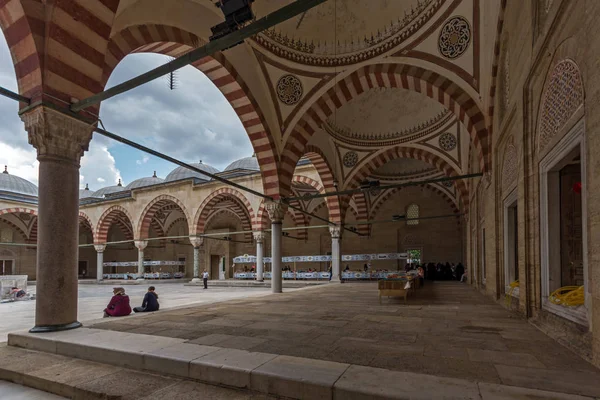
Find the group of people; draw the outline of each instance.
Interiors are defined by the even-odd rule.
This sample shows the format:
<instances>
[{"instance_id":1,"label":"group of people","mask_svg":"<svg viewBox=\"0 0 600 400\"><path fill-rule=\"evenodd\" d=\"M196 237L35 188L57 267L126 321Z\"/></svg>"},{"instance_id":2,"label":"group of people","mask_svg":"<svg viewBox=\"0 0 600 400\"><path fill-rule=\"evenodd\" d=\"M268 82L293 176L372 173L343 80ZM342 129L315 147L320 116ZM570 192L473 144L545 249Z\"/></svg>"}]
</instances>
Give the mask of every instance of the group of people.
<instances>
[{"instance_id":1,"label":"group of people","mask_svg":"<svg viewBox=\"0 0 600 400\"><path fill-rule=\"evenodd\" d=\"M130 304L130 300L123 287L115 287L113 290L113 296L104 311L104 317L117 317L130 315L132 311ZM150 286L143 299L142 306L133 308L133 312L153 312L159 310L158 294L155 291L155 286Z\"/></svg>"},{"instance_id":2,"label":"group of people","mask_svg":"<svg viewBox=\"0 0 600 400\"><path fill-rule=\"evenodd\" d=\"M407 272L411 270L417 270L423 275L425 279L434 281L437 280L455 280L465 282L467 278L467 271L461 262L457 264L446 262L445 264L439 263L436 264L430 263L419 265L411 264L407 264L405 269Z\"/></svg>"}]
</instances>

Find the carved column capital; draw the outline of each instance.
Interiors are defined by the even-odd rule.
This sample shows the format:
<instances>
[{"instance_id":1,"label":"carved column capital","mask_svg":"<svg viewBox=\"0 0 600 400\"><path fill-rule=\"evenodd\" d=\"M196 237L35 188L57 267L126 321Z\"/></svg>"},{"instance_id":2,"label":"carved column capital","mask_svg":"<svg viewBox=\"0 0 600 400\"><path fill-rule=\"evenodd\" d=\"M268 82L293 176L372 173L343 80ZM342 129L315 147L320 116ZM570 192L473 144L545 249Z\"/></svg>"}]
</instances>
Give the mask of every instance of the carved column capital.
<instances>
[{"instance_id":1,"label":"carved column capital","mask_svg":"<svg viewBox=\"0 0 600 400\"><path fill-rule=\"evenodd\" d=\"M101 253L105 251L106 247L106 245L104 244L95 244L94 247L96 251L96 252Z\"/></svg>"},{"instance_id":2,"label":"carved column capital","mask_svg":"<svg viewBox=\"0 0 600 400\"><path fill-rule=\"evenodd\" d=\"M134 241L135 246L139 249L138 250L142 251L147 247L148 243L148 241L142 240L138 240Z\"/></svg>"},{"instance_id":3,"label":"carved column capital","mask_svg":"<svg viewBox=\"0 0 600 400\"><path fill-rule=\"evenodd\" d=\"M72 161L78 164L84 152L88 150L88 146L91 139L94 128L92 125L46 107L40 106L21 115L22 120L28 133L28 142L36 148L38 155L38 159L41 157L51 157L65 159Z\"/></svg>"},{"instance_id":4,"label":"carved column capital","mask_svg":"<svg viewBox=\"0 0 600 400\"><path fill-rule=\"evenodd\" d=\"M336 239L340 239L342 235L342 228L341 226L331 225L329 227L330 233L332 238Z\"/></svg>"},{"instance_id":5,"label":"carved column capital","mask_svg":"<svg viewBox=\"0 0 600 400\"><path fill-rule=\"evenodd\" d=\"M265 232L261 231L254 231L253 234L254 240L258 243L264 243L266 235L265 236Z\"/></svg>"},{"instance_id":6,"label":"carved column capital","mask_svg":"<svg viewBox=\"0 0 600 400\"><path fill-rule=\"evenodd\" d=\"M194 248L198 248L202 246L204 238L200 237L190 237L190 242Z\"/></svg>"},{"instance_id":7,"label":"carved column capital","mask_svg":"<svg viewBox=\"0 0 600 400\"><path fill-rule=\"evenodd\" d=\"M272 202L266 202L265 207L270 219L274 223L281 222L284 218L285 213L286 209L285 205L280 202L270 201Z\"/></svg>"}]
</instances>

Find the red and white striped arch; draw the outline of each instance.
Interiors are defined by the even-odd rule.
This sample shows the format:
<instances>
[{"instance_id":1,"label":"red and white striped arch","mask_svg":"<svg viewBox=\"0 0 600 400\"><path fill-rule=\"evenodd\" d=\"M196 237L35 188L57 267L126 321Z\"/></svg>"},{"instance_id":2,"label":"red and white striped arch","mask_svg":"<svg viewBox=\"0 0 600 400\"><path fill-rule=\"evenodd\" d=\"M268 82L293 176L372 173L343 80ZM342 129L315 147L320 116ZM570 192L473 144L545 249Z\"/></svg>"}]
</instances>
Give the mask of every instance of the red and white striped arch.
<instances>
[{"instance_id":1,"label":"red and white striped arch","mask_svg":"<svg viewBox=\"0 0 600 400\"><path fill-rule=\"evenodd\" d=\"M178 199L169 195L161 195L158 196L148 203L144 209L139 220L135 238L138 240L148 239L149 235L149 229L157 212L165 208L170 206L178 210L183 214L187 221L192 221L184 204ZM156 226L155 229L156 233L164 235L163 228L158 224L154 224L158 226L158 232Z\"/></svg>"},{"instance_id":2,"label":"red and white striped arch","mask_svg":"<svg viewBox=\"0 0 600 400\"><path fill-rule=\"evenodd\" d=\"M80 211L79 214L79 225L84 227L89 230L92 235L92 238L94 238L94 230L93 225L90 218L85 213Z\"/></svg>"},{"instance_id":3,"label":"red and white striped arch","mask_svg":"<svg viewBox=\"0 0 600 400\"><path fill-rule=\"evenodd\" d=\"M0 218L0 222L1 222L9 226L15 230L19 235L22 239L24 243L30 243L32 242L29 238L26 232L20 227L11 221L9 220Z\"/></svg>"},{"instance_id":4,"label":"red and white striped arch","mask_svg":"<svg viewBox=\"0 0 600 400\"><path fill-rule=\"evenodd\" d=\"M210 227L210 221L218 215L223 213L227 213L231 214L236 217L240 220L243 231L249 231L243 235L246 241L251 241L253 237L251 232L252 228L251 216L247 215L243 205L238 202L234 201L226 208L219 208L211 210L206 220L204 227L205 231L209 225ZM225 201L229 200L229 198L224 198L220 201Z\"/></svg>"},{"instance_id":5,"label":"red and white striped arch","mask_svg":"<svg viewBox=\"0 0 600 400\"><path fill-rule=\"evenodd\" d=\"M132 218L128 211L121 206L115 205L106 210L102 215L99 220L96 227L96 232L94 239L96 244L105 244L108 240L108 234L112 225L116 224L122 232L126 240L132 240L134 239Z\"/></svg>"},{"instance_id":6,"label":"red and white striped arch","mask_svg":"<svg viewBox=\"0 0 600 400\"><path fill-rule=\"evenodd\" d=\"M275 198L279 198L279 177L277 171L278 167L275 146L257 102L241 77L233 66L221 52L210 57L206 57L192 64L196 68L205 74L225 96L240 119L250 139L260 167L265 194ZM197 46L202 41L196 35L175 27L163 25L149 24L129 27L112 36L109 44L104 66L103 77L104 85L108 80L109 76L120 61L128 54L147 52L158 53L176 57Z\"/></svg>"},{"instance_id":7,"label":"red and white striped arch","mask_svg":"<svg viewBox=\"0 0 600 400\"><path fill-rule=\"evenodd\" d=\"M375 154L357 170L352 173L347 179L345 186L346 189L354 189L377 169L390 161L400 158L408 158L420 160L428 163L435 167L449 177L458 176L457 171L445 160L427 150L417 148L397 146L393 148L385 150ZM468 209L468 191L467 186L463 180L456 180L455 184L460 195L464 206Z\"/></svg>"},{"instance_id":8,"label":"red and white striped arch","mask_svg":"<svg viewBox=\"0 0 600 400\"><path fill-rule=\"evenodd\" d=\"M242 193L235 189L227 187L216 190L211 193L203 202L199 208L197 213L194 219L193 228L190 230L191 234L201 234L205 232L205 229L208 218L214 210L214 208L219 202L223 201L232 200L235 205L232 209L244 224L246 224L244 229L251 230L253 225L252 215L254 217L254 211L249 201Z\"/></svg>"},{"instance_id":9,"label":"red and white striped arch","mask_svg":"<svg viewBox=\"0 0 600 400\"><path fill-rule=\"evenodd\" d=\"M380 209L386 202L388 200L401 190L401 188L394 188L386 191L385 193L378 197L372 207L372 209L369 215L369 219L375 219ZM458 205L455 199L449 196L447 192L441 190L435 186L430 184L426 184L417 186L428 190L434 193L443 197L446 202L455 214L459 213ZM457 215L458 221L460 224L460 220Z\"/></svg>"},{"instance_id":10,"label":"red and white striped arch","mask_svg":"<svg viewBox=\"0 0 600 400\"><path fill-rule=\"evenodd\" d=\"M415 66L389 63L365 66L339 81L316 101L312 105L297 124L286 142L282 155L280 165L280 180L283 193L287 187L286 182L291 181L297 161L305 153L307 144L314 133L318 131L333 112L368 90L375 88L401 88L420 93L438 102L454 113L470 133L472 141L479 153L480 168L484 171L489 170L489 143L484 115L475 101L467 92L458 85L447 78L434 72Z\"/></svg>"},{"instance_id":11,"label":"red and white striped arch","mask_svg":"<svg viewBox=\"0 0 600 400\"><path fill-rule=\"evenodd\" d=\"M354 201L355 209L355 217L357 222L363 222L368 220L368 204L366 196L364 192L359 193L355 193L352 197ZM358 225L357 230L360 234L369 235L370 231L370 225Z\"/></svg>"},{"instance_id":12,"label":"red and white striped arch","mask_svg":"<svg viewBox=\"0 0 600 400\"><path fill-rule=\"evenodd\" d=\"M341 223L343 211L338 196L331 196L325 198L328 209L329 220L334 223ZM294 175L292 182L297 183L307 184L315 189L321 194L325 194L326 190L322 184L308 177L300 175Z\"/></svg>"},{"instance_id":13,"label":"red and white striped arch","mask_svg":"<svg viewBox=\"0 0 600 400\"><path fill-rule=\"evenodd\" d=\"M24 238L25 241L31 243L37 243L37 217L38 215L36 210L27 208L19 207L15 207L13 208L0 209L0 215L11 214L16 214L23 213L30 214L34 216L35 220L29 232L25 232L20 228L8 220L4 220L4 221L18 230Z\"/></svg>"}]
</instances>

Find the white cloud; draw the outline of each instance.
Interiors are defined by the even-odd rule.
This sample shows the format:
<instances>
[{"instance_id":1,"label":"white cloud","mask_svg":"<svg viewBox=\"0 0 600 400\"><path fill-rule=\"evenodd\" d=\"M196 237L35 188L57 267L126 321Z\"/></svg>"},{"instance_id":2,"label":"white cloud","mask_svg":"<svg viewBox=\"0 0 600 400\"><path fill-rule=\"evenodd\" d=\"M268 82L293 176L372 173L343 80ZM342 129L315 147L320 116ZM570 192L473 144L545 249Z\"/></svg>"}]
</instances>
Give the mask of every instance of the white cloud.
<instances>
[{"instance_id":1,"label":"white cloud","mask_svg":"<svg viewBox=\"0 0 600 400\"><path fill-rule=\"evenodd\" d=\"M0 162L5 163L2 165L7 165L9 173L20 177L30 181L37 185L38 183L38 167L39 163L36 158L36 151L32 146L28 149L19 148L11 146L5 143L0 142Z\"/></svg>"},{"instance_id":2,"label":"white cloud","mask_svg":"<svg viewBox=\"0 0 600 400\"><path fill-rule=\"evenodd\" d=\"M115 185L121 177L121 173L116 167L114 158L109 151L105 143L101 140L94 139L90 142L89 151L85 153L81 161L81 173L85 178L85 182L80 183L81 188L84 188L86 183L90 185L90 190L97 190L104 186Z\"/></svg>"},{"instance_id":3,"label":"white cloud","mask_svg":"<svg viewBox=\"0 0 600 400\"><path fill-rule=\"evenodd\" d=\"M106 182L104 181L106 180L100 177L98 179L97 177L97 182L102 183Z\"/></svg>"},{"instance_id":4,"label":"white cloud","mask_svg":"<svg viewBox=\"0 0 600 400\"><path fill-rule=\"evenodd\" d=\"M149 157L148 156L144 156L141 160L136 160L136 164L141 165L147 163L149 161Z\"/></svg>"}]
</instances>

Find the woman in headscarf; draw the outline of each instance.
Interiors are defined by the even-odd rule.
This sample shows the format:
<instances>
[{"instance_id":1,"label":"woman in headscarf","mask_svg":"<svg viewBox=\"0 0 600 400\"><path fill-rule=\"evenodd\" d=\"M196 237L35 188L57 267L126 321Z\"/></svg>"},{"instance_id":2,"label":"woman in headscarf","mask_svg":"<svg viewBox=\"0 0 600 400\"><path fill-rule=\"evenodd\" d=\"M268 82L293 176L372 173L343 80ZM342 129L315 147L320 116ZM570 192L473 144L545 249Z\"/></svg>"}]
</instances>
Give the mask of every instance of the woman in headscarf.
<instances>
[{"instance_id":1,"label":"woman in headscarf","mask_svg":"<svg viewBox=\"0 0 600 400\"><path fill-rule=\"evenodd\" d=\"M121 287L115 287L113 290L113 296L107 307L104 311L104 317L109 317L126 316L131 314L132 310L130 304L129 297L125 293L125 289Z\"/></svg>"}]
</instances>

